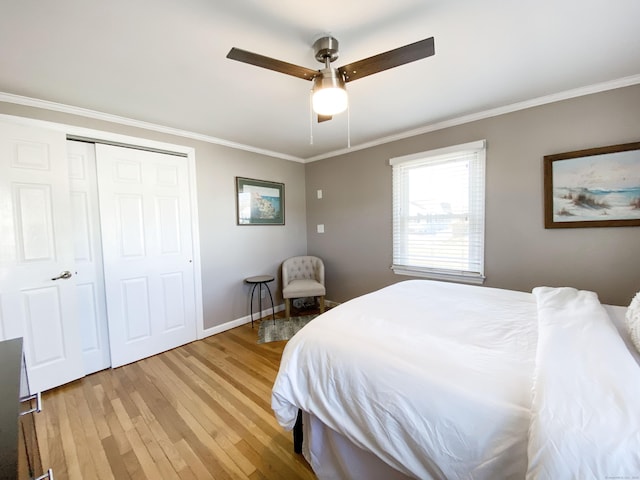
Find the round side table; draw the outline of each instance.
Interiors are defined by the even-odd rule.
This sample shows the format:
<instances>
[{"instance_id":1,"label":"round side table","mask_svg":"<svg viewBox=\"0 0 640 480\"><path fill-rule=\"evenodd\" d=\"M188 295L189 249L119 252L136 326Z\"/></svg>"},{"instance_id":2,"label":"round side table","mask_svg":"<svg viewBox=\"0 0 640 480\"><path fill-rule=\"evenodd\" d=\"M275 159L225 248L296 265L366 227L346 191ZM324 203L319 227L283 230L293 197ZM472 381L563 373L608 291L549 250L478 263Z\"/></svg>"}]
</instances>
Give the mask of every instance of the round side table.
<instances>
[{"instance_id":1,"label":"round side table","mask_svg":"<svg viewBox=\"0 0 640 480\"><path fill-rule=\"evenodd\" d=\"M256 287L259 291L259 315L262 311L262 305L261 301L262 297L262 287L265 287L269 295L271 301L272 309L272 318L275 325L275 310L272 295L269 288L268 283L274 281L274 277L269 275L262 275L260 276L256 276L250 277L245 279L245 283L252 284L253 286L251 290L250 304L251 304L250 310L251 312L251 324L253 329L254 318L253 320L253 298Z\"/></svg>"}]
</instances>

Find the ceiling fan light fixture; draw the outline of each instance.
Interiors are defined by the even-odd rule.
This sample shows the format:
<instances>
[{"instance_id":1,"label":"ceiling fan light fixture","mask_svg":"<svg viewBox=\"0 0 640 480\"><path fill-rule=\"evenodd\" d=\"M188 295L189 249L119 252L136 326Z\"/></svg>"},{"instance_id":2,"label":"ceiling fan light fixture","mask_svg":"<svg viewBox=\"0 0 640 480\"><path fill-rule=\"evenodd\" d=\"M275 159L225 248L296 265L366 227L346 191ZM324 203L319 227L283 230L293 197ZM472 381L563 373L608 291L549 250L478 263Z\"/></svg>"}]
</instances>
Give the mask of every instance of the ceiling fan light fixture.
<instances>
[{"instance_id":1,"label":"ceiling fan light fixture","mask_svg":"<svg viewBox=\"0 0 640 480\"><path fill-rule=\"evenodd\" d=\"M320 75L315 78L312 92L312 104L314 112L319 115L332 116L342 112L346 110L348 105L348 97L344 80L336 69L328 68L322 70Z\"/></svg>"}]
</instances>

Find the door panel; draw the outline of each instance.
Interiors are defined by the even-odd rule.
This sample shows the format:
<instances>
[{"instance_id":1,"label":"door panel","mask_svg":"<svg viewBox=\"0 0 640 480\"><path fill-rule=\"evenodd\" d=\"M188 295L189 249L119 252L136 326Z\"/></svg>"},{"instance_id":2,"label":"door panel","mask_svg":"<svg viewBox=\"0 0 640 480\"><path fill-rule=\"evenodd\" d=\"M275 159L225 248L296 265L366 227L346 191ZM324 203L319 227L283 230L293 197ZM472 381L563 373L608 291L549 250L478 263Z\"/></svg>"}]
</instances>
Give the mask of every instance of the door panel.
<instances>
[{"instance_id":1,"label":"door panel","mask_svg":"<svg viewBox=\"0 0 640 480\"><path fill-rule=\"evenodd\" d=\"M180 230L179 219L180 215L178 198L165 198L156 198L156 209L158 216L159 227L158 231L160 246L160 254L164 255L179 254L181 249L180 240Z\"/></svg>"},{"instance_id":2,"label":"door panel","mask_svg":"<svg viewBox=\"0 0 640 480\"><path fill-rule=\"evenodd\" d=\"M121 288L124 326L126 326L126 342L129 343L141 340L148 340L151 336L150 316L149 307L148 284L146 276L145 278L132 278L121 280Z\"/></svg>"},{"instance_id":3,"label":"door panel","mask_svg":"<svg viewBox=\"0 0 640 480\"><path fill-rule=\"evenodd\" d=\"M2 323L1 335L5 338L24 337L25 356L32 391L40 391L69 382L83 375L80 341L75 306L75 277L52 280L65 271L74 272L74 263L71 238L69 187L64 133L0 122L0 304Z\"/></svg>"},{"instance_id":4,"label":"door panel","mask_svg":"<svg viewBox=\"0 0 640 480\"><path fill-rule=\"evenodd\" d=\"M185 158L164 154L96 144L101 218L112 365L119 366L187 343L196 339L194 270L193 266L188 166Z\"/></svg>"},{"instance_id":5,"label":"door panel","mask_svg":"<svg viewBox=\"0 0 640 480\"><path fill-rule=\"evenodd\" d=\"M86 353L94 353L98 351L103 347L100 332L100 316L98 312L99 307L97 297L99 293L95 291L94 284L90 283L77 285L77 295L78 311L83 312L80 324L83 352ZM108 345L105 346L108 354ZM105 323L107 318L104 318ZM108 367L108 365L102 368Z\"/></svg>"},{"instance_id":6,"label":"door panel","mask_svg":"<svg viewBox=\"0 0 640 480\"><path fill-rule=\"evenodd\" d=\"M120 242L120 255L123 257L134 258L136 257L141 258L146 255L145 246L142 197L138 195L120 195L116 194L114 197L117 204L117 231Z\"/></svg>"},{"instance_id":7,"label":"door panel","mask_svg":"<svg viewBox=\"0 0 640 480\"><path fill-rule=\"evenodd\" d=\"M86 192L72 191L70 196L71 204L71 209L73 221L73 233L75 257L76 261L90 262L92 259L92 253L90 233L89 202Z\"/></svg>"},{"instance_id":8,"label":"door panel","mask_svg":"<svg viewBox=\"0 0 640 480\"><path fill-rule=\"evenodd\" d=\"M51 193L50 185L18 184L13 184L13 199L15 207L15 218L17 226L17 241L19 258L22 262L51 261L55 259L55 248L53 240L53 217Z\"/></svg>"},{"instance_id":9,"label":"door panel","mask_svg":"<svg viewBox=\"0 0 640 480\"><path fill-rule=\"evenodd\" d=\"M42 367L53 362L64 360L65 355L63 331L63 320L64 312L61 307L60 289L56 286L21 291L25 305L25 337L31 351L31 368ZM46 318L47 322L41 322L42 318Z\"/></svg>"},{"instance_id":10,"label":"door panel","mask_svg":"<svg viewBox=\"0 0 640 480\"><path fill-rule=\"evenodd\" d=\"M174 329L184 328L186 324L184 299L185 299L183 276L181 272L171 273L161 275L162 296L164 304L164 329L168 332Z\"/></svg>"},{"instance_id":11,"label":"door panel","mask_svg":"<svg viewBox=\"0 0 640 480\"><path fill-rule=\"evenodd\" d=\"M67 146L71 195L71 204L74 254L77 288L77 305L85 375L107 368L111 365L108 330L103 268L103 261L100 230L95 152L94 144L76 141L68 141Z\"/></svg>"}]
</instances>

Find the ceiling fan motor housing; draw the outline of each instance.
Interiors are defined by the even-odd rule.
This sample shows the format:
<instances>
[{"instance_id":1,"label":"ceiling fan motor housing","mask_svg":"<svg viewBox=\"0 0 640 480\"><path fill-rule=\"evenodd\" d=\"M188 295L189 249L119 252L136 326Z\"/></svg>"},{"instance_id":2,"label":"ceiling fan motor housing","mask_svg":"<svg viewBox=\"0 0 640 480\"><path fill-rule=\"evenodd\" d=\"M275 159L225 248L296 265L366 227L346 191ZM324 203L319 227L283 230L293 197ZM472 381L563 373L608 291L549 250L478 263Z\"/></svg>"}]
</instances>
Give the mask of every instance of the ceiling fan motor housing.
<instances>
[{"instance_id":1,"label":"ceiling fan motor housing","mask_svg":"<svg viewBox=\"0 0 640 480\"><path fill-rule=\"evenodd\" d=\"M313 91L315 91L326 88L338 88L345 89L345 82L343 77L337 69L333 68L326 68L321 70L320 71L320 75L316 76L313 80L314 84Z\"/></svg>"},{"instance_id":2,"label":"ceiling fan motor housing","mask_svg":"<svg viewBox=\"0 0 640 480\"><path fill-rule=\"evenodd\" d=\"M320 70L320 74L313 79L314 84L312 91L313 93L312 98L313 110L320 115L332 116L346 110L348 105L348 101L344 78L340 72L334 68L329 67L324 69Z\"/></svg>"},{"instance_id":3,"label":"ceiling fan motor housing","mask_svg":"<svg viewBox=\"0 0 640 480\"><path fill-rule=\"evenodd\" d=\"M339 46L338 40L331 36L327 36L318 39L314 42L313 47L315 53L315 57L319 62L328 66L327 59L329 63L334 61L338 58Z\"/></svg>"}]
</instances>

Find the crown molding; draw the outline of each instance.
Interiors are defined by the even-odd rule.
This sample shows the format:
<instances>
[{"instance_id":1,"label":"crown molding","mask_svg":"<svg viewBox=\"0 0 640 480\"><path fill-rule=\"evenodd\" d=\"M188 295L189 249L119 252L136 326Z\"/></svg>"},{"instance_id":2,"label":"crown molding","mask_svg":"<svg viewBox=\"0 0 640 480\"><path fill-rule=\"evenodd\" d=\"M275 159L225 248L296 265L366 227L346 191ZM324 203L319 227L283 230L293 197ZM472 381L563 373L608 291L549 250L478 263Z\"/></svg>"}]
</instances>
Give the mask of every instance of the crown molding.
<instances>
[{"instance_id":1,"label":"crown molding","mask_svg":"<svg viewBox=\"0 0 640 480\"><path fill-rule=\"evenodd\" d=\"M446 120L360 144L307 158L302 158L295 156L229 141L215 137L147 122L141 121L97 111L39 99L2 92L0 92L0 102L5 102L60 112L163 133L250 152L300 163L309 163L365 149L443 129L551 103L633 85L640 83L640 74L539 97L533 99Z\"/></svg>"},{"instance_id":2,"label":"crown molding","mask_svg":"<svg viewBox=\"0 0 640 480\"><path fill-rule=\"evenodd\" d=\"M118 124L154 131L227 147L296 162L304 163L304 159L291 155L259 148L189 131L174 128L148 122L141 121L84 108L28 97L8 93L0 92L0 102L4 102L45 109Z\"/></svg>"}]
</instances>

